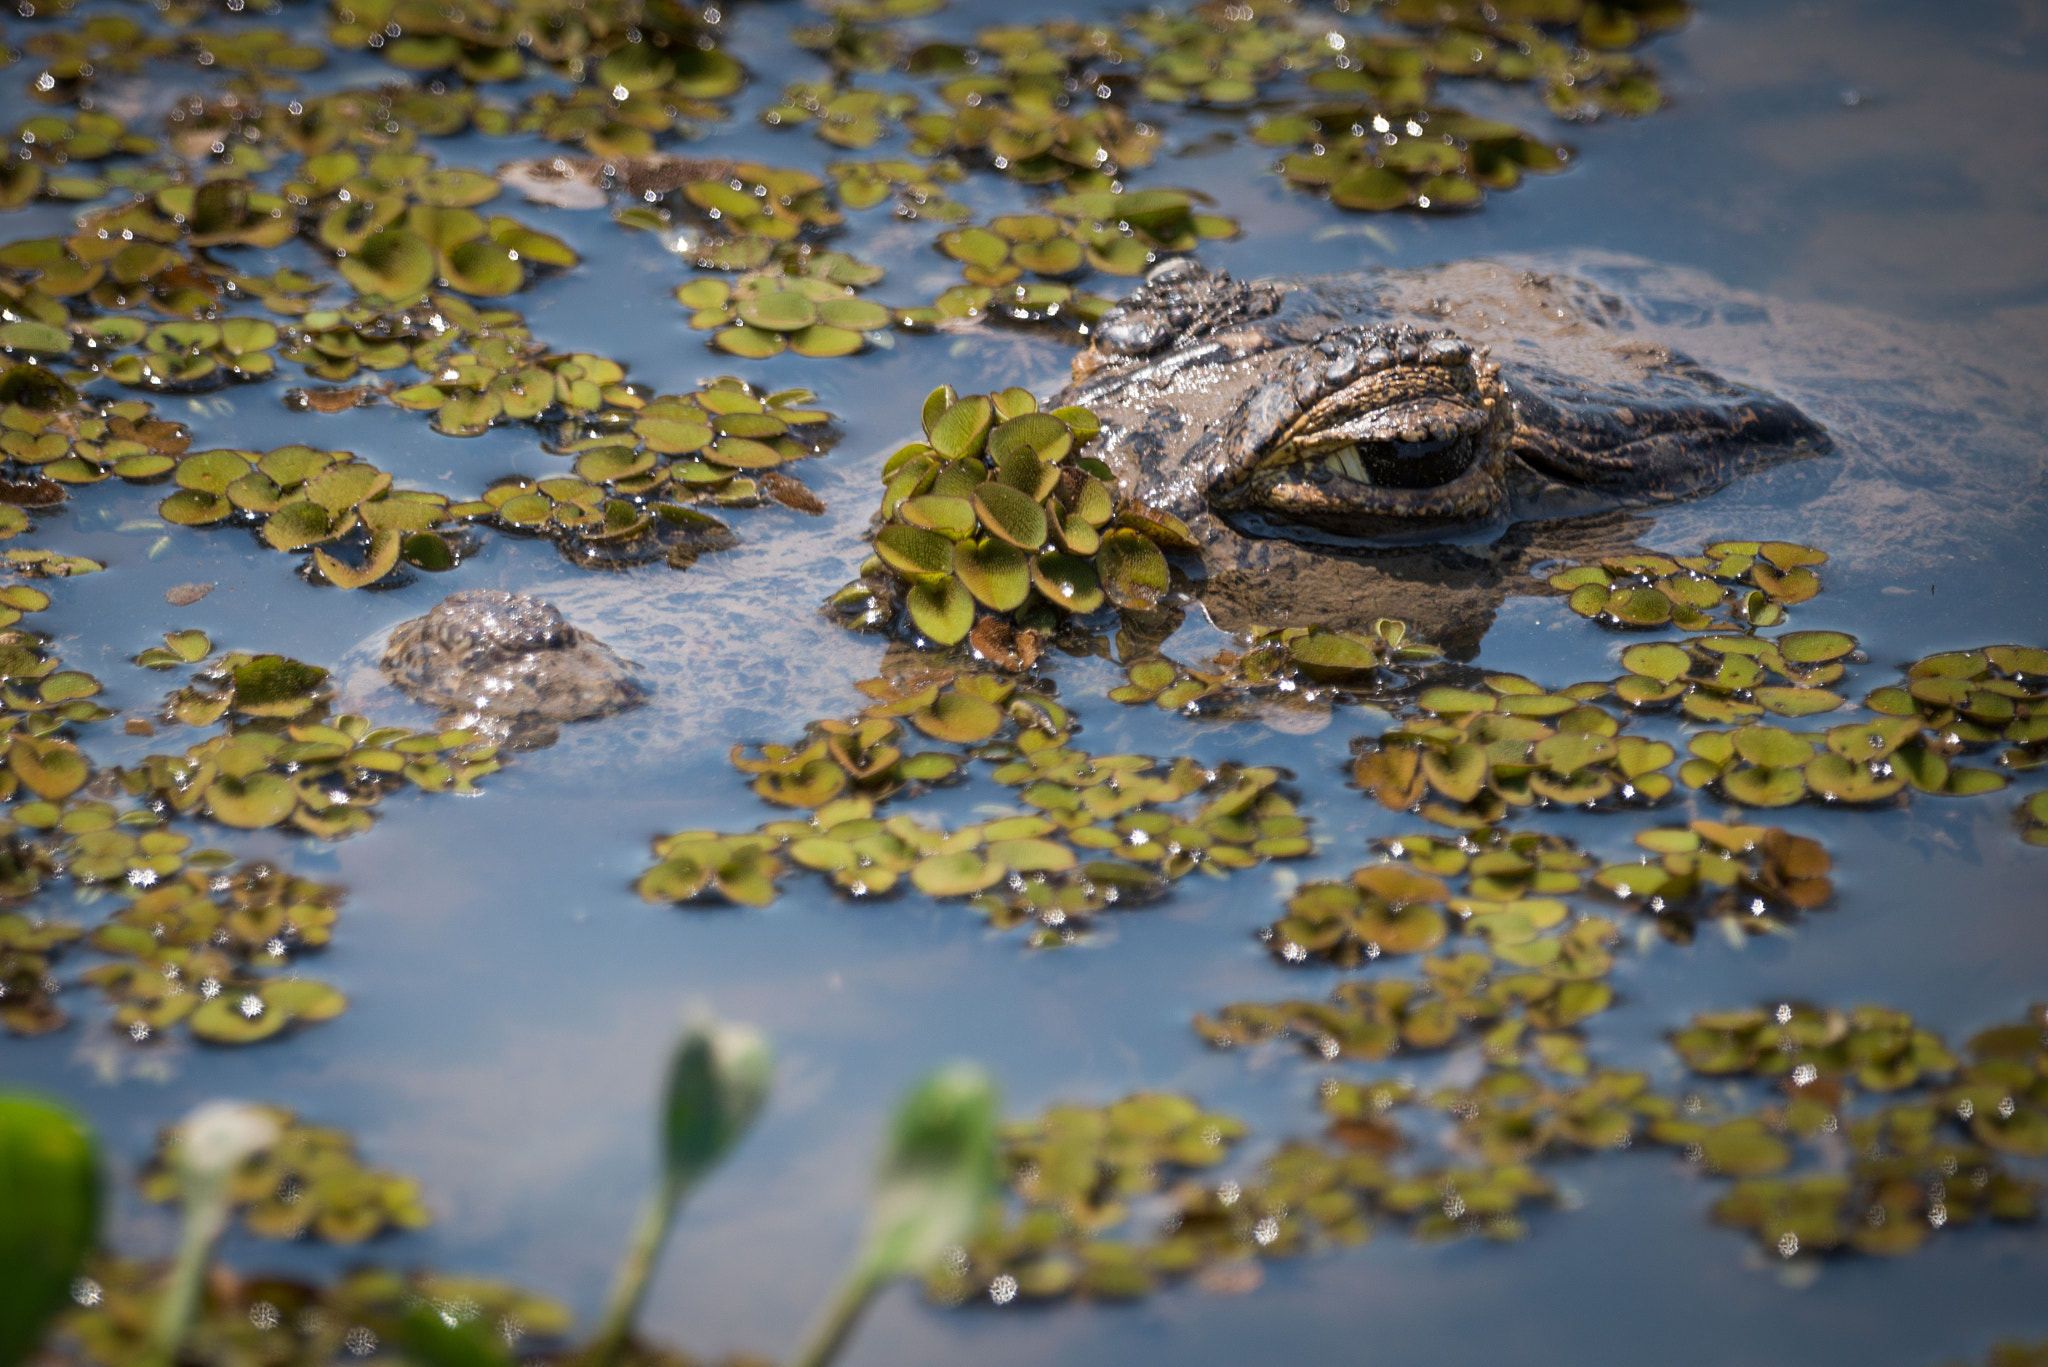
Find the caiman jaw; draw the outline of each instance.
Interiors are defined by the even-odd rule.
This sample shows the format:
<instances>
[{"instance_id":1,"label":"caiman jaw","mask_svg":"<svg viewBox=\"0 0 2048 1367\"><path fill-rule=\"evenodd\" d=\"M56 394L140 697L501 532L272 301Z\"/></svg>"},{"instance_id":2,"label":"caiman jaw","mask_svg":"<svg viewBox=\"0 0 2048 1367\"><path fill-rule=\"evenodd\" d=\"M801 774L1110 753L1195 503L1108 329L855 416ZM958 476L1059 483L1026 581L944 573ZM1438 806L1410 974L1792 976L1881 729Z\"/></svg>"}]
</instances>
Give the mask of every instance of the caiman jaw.
<instances>
[{"instance_id":1,"label":"caiman jaw","mask_svg":"<svg viewBox=\"0 0 2048 1367\"><path fill-rule=\"evenodd\" d=\"M1474 362L1471 346L1453 337L1423 335L1408 329L1381 328L1343 338L1327 338L1294 381L1291 418L1273 412L1273 394L1265 395L1263 421L1254 418L1232 434L1235 446L1211 470L1209 502L1220 511L1253 513L1346 536L1381 536L1491 518L1503 505L1513 415L1496 366Z\"/></svg>"}]
</instances>

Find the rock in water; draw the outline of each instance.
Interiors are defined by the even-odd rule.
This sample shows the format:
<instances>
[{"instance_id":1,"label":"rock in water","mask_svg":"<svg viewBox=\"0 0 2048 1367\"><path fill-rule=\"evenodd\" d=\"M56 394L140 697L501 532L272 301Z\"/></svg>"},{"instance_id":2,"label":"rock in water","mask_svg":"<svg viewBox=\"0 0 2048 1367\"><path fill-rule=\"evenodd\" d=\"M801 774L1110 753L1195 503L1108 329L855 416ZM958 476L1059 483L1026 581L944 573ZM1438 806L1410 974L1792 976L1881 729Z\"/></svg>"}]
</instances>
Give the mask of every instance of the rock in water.
<instances>
[{"instance_id":1,"label":"rock in water","mask_svg":"<svg viewBox=\"0 0 2048 1367\"><path fill-rule=\"evenodd\" d=\"M415 700L447 710L451 724L484 730L523 748L549 744L555 739L554 723L608 716L640 704L649 693L638 666L624 660L599 640L567 622L555 607L531 596L480 589L455 592L424 616L394 628L380 665L393 684Z\"/></svg>"}]
</instances>

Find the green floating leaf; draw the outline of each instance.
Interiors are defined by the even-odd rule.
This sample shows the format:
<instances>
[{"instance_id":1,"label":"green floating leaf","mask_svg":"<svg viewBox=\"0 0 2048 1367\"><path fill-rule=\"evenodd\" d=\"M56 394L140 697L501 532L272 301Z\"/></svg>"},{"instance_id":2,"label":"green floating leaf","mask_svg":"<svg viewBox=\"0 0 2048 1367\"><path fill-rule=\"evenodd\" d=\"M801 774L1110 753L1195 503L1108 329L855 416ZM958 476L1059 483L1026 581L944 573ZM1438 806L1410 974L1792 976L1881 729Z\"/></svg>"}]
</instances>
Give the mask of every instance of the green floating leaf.
<instances>
[{"instance_id":1,"label":"green floating leaf","mask_svg":"<svg viewBox=\"0 0 2048 1367\"><path fill-rule=\"evenodd\" d=\"M399 229L384 229L369 236L358 249L342 259L339 269L350 284L363 294L397 301L410 300L426 290L433 282L436 264L435 253L426 241L413 232Z\"/></svg>"},{"instance_id":2,"label":"green floating leaf","mask_svg":"<svg viewBox=\"0 0 2048 1367\"><path fill-rule=\"evenodd\" d=\"M992 738L1002 726L1005 714L993 703L971 694L950 691L941 694L930 706L912 715L913 724L922 732L939 740L963 744L977 744Z\"/></svg>"},{"instance_id":3,"label":"green floating leaf","mask_svg":"<svg viewBox=\"0 0 2048 1367\"><path fill-rule=\"evenodd\" d=\"M1169 570L1164 556L1153 542L1136 531L1121 527L1102 536L1096 562L1102 587L1111 602L1122 608L1147 609L1154 607L1169 588Z\"/></svg>"},{"instance_id":4,"label":"green floating leaf","mask_svg":"<svg viewBox=\"0 0 2048 1367\"><path fill-rule=\"evenodd\" d=\"M517 292L524 284L524 271L516 254L508 247L492 241L467 241L448 249L443 263L449 286L463 293L479 297L500 297Z\"/></svg>"},{"instance_id":5,"label":"green floating leaf","mask_svg":"<svg viewBox=\"0 0 2048 1367\"><path fill-rule=\"evenodd\" d=\"M265 772L259 772L240 779L224 775L216 778L206 791L208 813L223 824L241 829L261 829L276 825L290 817L299 802L297 792L285 779Z\"/></svg>"},{"instance_id":6,"label":"green floating leaf","mask_svg":"<svg viewBox=\"0 0 2048 1367\"><path fill-rule=\"evenodd\" d=\"M362 566L349 566L321 549L315 549L313 555L314 565L329 582L341 589L361 589L382 579L398 564L401 546L401 533L395 529L376 532Z\"/></svg>"},{"instance_id":7,"label":"green floating leaf","mask_svg":"<svg viewBox=\"0 0 2048 1367\"><path fill-rule=\"evenodd\" d=\"M800 355L816 359L828 359L855 354L866 346L866 339L857 331L820 322L790 334L787 341L790 349Z\"/></svg>"},{"instance_id":8,"label":"green floating leaf","mask_svg":"<svg viewBox=\"0 0 2048 1367\"><path fill-rule=\"evenodd\" d=\"M1040 468L1055 467L1073 447L1073 433L1066 423L1053 414L1029 412L1011 418L994 428L988 439L988 453L1001 471L1017 455L1028 453ZM1034 488L1016 484L1035 499L1046 497L1057 480L1057 471L1052 481Z\"/></svg>"},{"instance_id":9,"label":"green floating leaf","mask_svg":"<svg viewBox=\"0 0 2048 1367\"><path fill-rule=\"evenodd\" d=\"M821 302L818 306L819 321L834 328L861 332L874 331L888 327L894 317L887 308L869 301L853 298L841 298Z\"/></svg>"},{"instance_id":10,"label":"green floating leaf","mask_svg":"<svg viewBox=\"0 0 2048 1367\"><path fill-rule=\"evenodd\" d=\"M809 327L818 321L817 308L808 297L795 291L771 291L757 294L742 300L738 310L739 316L749 326L774 332L793 333Z\"/></svg>"},{"instance_id":11,"label":"green floating leaf","mask_svg":"<svg viewBox=\"0 0 2048 1367\"><path fill-rule=\"evenodd\" d=\"M82 787L90 776L90 765L73 745L59 740L39 739L16 735L7 748L7 767L21 784L39 797L52 802L61 801Z\"/></svg>"},{"instance_id":12,"label":"green floating leaf","mask_svg":"<svg viewBox=\"0 0 2048 1367\"><path fill-rule=\"evenodd\" d=\"M919 861L910 874L913 885L928 896L937 897L969 896L993 886L1004 877L1006 870L1003 865L971 850L948 854L931 855Z\"/></svg>"},{"instance_id":13,"label":"green floating leaf","mask_svg":"<svg viewBox=\"0 0 2048 1367\"><path fill-rule=\"evenodd\" d=\"M270 515L264 524L263 534L266 541L278 550L289 552L304 549L339 536L353 520L353 514L339 520L325 507L308 499L286 504Z\"/></svg>"},{"instance_id":14,"label":"green floating leaf","mask_svg":"<svg viewBox=\"0 0 2048 1367\"><path fill-rule=\"evenodd\" d=\"M1690 666L1689 656L1679 646L1663 643L1633 645L1623 652L1621 660L1623 667L1633 673L1668 683L1682 677Z\"/></svg>"},{"instance_id":15,"label":"green floating leaf","mask_svg":"<svg viewBox=\"0 0 2048 1367\"><path fill-rule=\"evenodd\" d=\"M958 542L953 549L954 572L977 600L995 611L1008 612L1022 605L1031 590L1030 566L1027 556L1015 547L991 538Z\"/></svg>"},{"instance_id":16,"label":"green floating leaf","mask_svg":"<svg viewBox=\"0 0 2048 1367\"><path fill-rule=\"evenodd\" d=\"M1030 573L1034 587L1058 608L1074 614L1090 613L1103 606L1104 596L1093 565L1086 559L1066 553L1051 553L1034 557Z\"/></svg>"},{"instance_id":17,"label":"green floating leaf","mask_svg":"<svg viewBox=\"0 0 2048 1367\"><path fill-rule=\"evenodd\" d=\"M1856 649L1856 639L1844 633L1832 631L1801 631L1788 633L1777 639L1778 648L1786 661L1797 664L1811 664L1831 661L1847 655Z\"/></svg>"},{"instance_id":18,"label":"green floating leaf","mask_svg":"<svg viewBox=\"0 0 2048 1367\"><path fill-rule=\"evenodd\" d=\"M1024 551L1036 551L1045 544L1049 528L1044 510L1031 496L1006 484L992 481L979 484L972 493L973 504L984 526L997 537Z\"/></svg>"},{"instance_id":19,"label":"green floating leaf","mask_svg":"<svg viewBox=\"0 0 2048 1367\"><path fill-rule=\"evenodd\" d=\"M193 489L184 489L163 499L158 506L159 515L168 523L183 526L203 526L215 524L224 520L235 512L235 506L225 497Z\"/></svg>"},{"instance_id":20,"label":"green floating leaf","mask_svg":"<svg viewBox=\"0 0 2048 1367\"><path fill-rule=\"evenodd\" d=\"M987 396L975 395L951 404L926 429L932 447L948 460L961 460L981 453L993 420L993 407Z\"/></svg>"},{"instance_id":21,"label":"green floating leaf","mask_svg":"<svg viewBox=\"0 0 2048 1367\"><path fill-rule=\"evenodd\" d=\"M960 579L949 576L914 584L907 595L907 604L913 622L919 631L938 645L952 645L965 638L974 625L974 597Z\"/></svg>"},{"instance_id":22,"label":"green floating leaf","mask_svg":"<svg viewBox=\"0 0 2048 1367\"><path fill-rule=\"evenodd\" d=\"M281 655L270 654L255 657L235 668L232 674L236 710L255 716L297 716L305 711L309 696L327 680L328 671Z\"/></svg>"},{"instance_id":23,"label":"green floating leaf","mask_svg":"<svg viewBox=\"0 0 2048 1367\"><path fill-rule=\"evenodd\" d=\"M955 543L940 533L915 527L897 525L882 528L875 538L876 553L890 567L913 579L950 573L954 565Z\"/></svg>"}]
</instances>

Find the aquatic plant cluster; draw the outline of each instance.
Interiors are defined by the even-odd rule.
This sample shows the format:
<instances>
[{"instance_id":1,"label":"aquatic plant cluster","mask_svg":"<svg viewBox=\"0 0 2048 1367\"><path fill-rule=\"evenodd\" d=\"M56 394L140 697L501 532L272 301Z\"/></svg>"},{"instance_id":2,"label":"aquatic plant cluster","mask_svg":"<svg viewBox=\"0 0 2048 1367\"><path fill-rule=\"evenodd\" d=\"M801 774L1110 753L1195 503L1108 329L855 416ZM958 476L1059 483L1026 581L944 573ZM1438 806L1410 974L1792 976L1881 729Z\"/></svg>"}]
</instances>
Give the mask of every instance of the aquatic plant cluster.
<instances>
[{"instance_id":1,"label":"aquatic plant cluster","mask_svg":"<svg viewBox=\"0 0 2048 1367\"><path fill-rule=\"evenodd\" d=\"M1110 700L1169 707L1196 722L1304 702L1391 710L1382 733L1354 741L1353 784L1380 807L1430 821L1436 830L1379 840L1380 857L1343 880L1302 884L1260 936L1279 965L1366 969L1416 956L1419 976L1349 976L1325 1000L1232 1003L1193 1022L1207 1044L1231 1050L1291 1036L1327 1066L1317 1094L1331 1126L1325 1143L1291 1142L1264 1161L1256 1181L1201 1179L1251 1127L1184 1097L1139 1095L1107 1108L1059 1108L1010 1132L1014 1208L927 1280L940 1302L1138 1296L1181 1276L1224 1287L1255 1283L1255 1260L1364 1239L1379 1220L1428 1236L1520 1240L1559 1195L1550 1165L1620 1148L1667 1146L1728 1186L1711 1210L1786 1262L1831 1254L1901 1255L1977 1222L2035 1223L2045 1187L2022 1165L2048 1155L2048 1006L1970 1038L1964 1058L1897 1010L1784 1003L1703 1015L1670 1038L1676 1059L1701 1078L1750 1076L1777 1084L1777 1100L1661 1093L1647 1074L1602 1068L1583 1027L1616 1004L1615 965L1644 934L1688 944L1706 922L1733 936L1794 933L1803 916L1835 905L1831 857L1818 841L1772 826L1701 819L1631 827L1630 850L1604 853L1517 823L1566 809L1652 814L1694 790L1758 811L1811 802L1864 807L1995 793L2038 765L2034 709L2048 694L2048 652L2009 644L1929 656L1864 695L1859 716L1815 732L1783 725L1853 708L1841 685L1865 659L1847 633L1792 624L1821 593L1825 552L1783 542L1721 541L1693 557L1634 555L1556 569L1547 582L1577 615L1617 632L1677 628L1692 634L1625 646L1620 678L1547 686L1520 675L1451 670L1395 621L1367 633L1261 629L1202 667L1159 656L1128 625L1158 600L1097 594L1064 613L1037 582L1004 598L987 592L974 558L1000 543L1021 580L1030 556L1068 555L1099 584L1110 577L1070 542L1058 549L1061 479L982 456L1007 401L936 390L923 408L927 439L890 459L871 560L832 604L852 625L891 631L926 653L862 688L891 705L813 729L810 744L733 757L769 802L817 808L811 823L772 823L734 842L773 870L777 845L854 897L886 893L904 870L930 896L1010 883L993 925L1033 919L1031 945L1069 945L1132 881L1105 861L1083 866L1053 842L1100 831L1103 851L1221 875L1245 862L1200 822L1102 825L1105 814L1145 800L1146 757L1073 756L1071 711L1038 694L1042 641L1118 653L1129 681ZM994 746L995 781L1022 784L1025 814L946 834L880 810L958 775L956 762L883 748L865 769L856 749L900 738L880 720L909 708L927 737ZM692 831L660 843L642 894L766 902L773 875L736 897L705 872L715 833ZM1479 1082L1428 1093L1348 1068L1477 1045L1485 1064ZM1244 852L1282 858L1312 851L1314 837L1290 809ZM1049 445L1086 480L1091 415L1061 410ZM1130 505L1120 515L1170 533L1149 545L1164 558L1191 545L1172 518ZM954 675L964 642L970 657L993 661L1028 640L1006 676ZM996 540L997 493L1045 499L1017 508L1026 534ZM1167 1206L1151 1230L1123 1231L1134 1195ZM947 686L981 701L957 725L938 721ZM960 458L948 462L949 416L965 413ZM2020 809L2027 839L2041 840L2038 796ZM841 798L865 771L877 780L869 796ZM936 606L956 593L965 605L948 621ZM1990 766L1960 762L2003 745Z\"/></svg>"},{"instance_id":2,"label":"aquatic plant cluster","mask_svg":"<svg viewBox=\"0 0 2048 1367\"><path fill-rule=\"evenodd\" d=\"M1827 850L1781 827L1694 818L1688 793L1753 810L1984 798L2048 759L2048 651L2015 644L1928 656L1851 700L1852 636L1798 624L1822 590L1823 550L1743 539L1554 568L1546 586L1599 630L1658 632L1623 649L1619 678L1558 683L1450 667L1406 626L1259 628L1205 662L1166 657L1147 619L1171 604L1198 545L1177 517L1117 497L1088 410L938 388L886 466L871 555L830 610L903 642L848 714L731 755L768 817L752 831L667 834L635 886L649 902L759 908L811 873L847 897L951 900L1038 949L1077 944L1106 916L1318 848L1290 775L1268 766L1093 751L1055 681L1063 649L1112 652L1126 679L1102 702L1204 720L1342 707L1391 719L1356 742L1349 776L1363 799L1422 824L1343 877L1300 884L1258 932L1279 973L1343 969L1334 992L1217 1005L1192 1020L1214 1049L1303 1047L1328 1131L1266 1153L1251 1176L1213 1180L1257 1126L1162 1091L1052 1109L998 1130L988 1081L962 1072L930 1078L898 1110L866 1244L797 1360L825 1362L886 1279L916 1273L939 1303L1138 1297L1175 1280L1243 1290L1262 1260L1365 1239L1381 1223L1425 1237L1525 1238L1560 1200L1557 1165L1627 1148L1665 1148L1714 1185L1713 1215L1782 1260L1906 1254L1983 1221L2036 1221L2048 1140L2048 1007L1951 1044L1883 1006L1732 1002L1669 1036L1687 1091L1603 1065L1587 1027L1616 1005L1615 967L1644 936L1789 934L1836 902ZM582 568L687 567L734 542L733 509L824 509L795 472L841 435L812 392L723 377L658 394L608 356L552 348L507 300L581 263L571 245L504 211L509 192L663 235L689 273L673 296L713 356L831 361L891 339L1006 320L1083 338L1127 279L1241 229L1195 190L1141 184L1179 110L1246 110L1282 181L1343 211L1454 213L1572 162L1568 145L1453 105L1456 79L1529 85L1553 116L1580 123L1652 113L1664 98L1640 44L1688 19L1686 0L1202 4L1101 25L1062 20L918 42L901 29L933 0L841 4L789 34L827 73L787 85L762 120L871 157L809 170L670 150L726 120L749 74L724 48L721 11L668 0L578 4L329 0L325 47L185 0L145 18L23 6L16 69L47 111L19 124L0 174L0 209L76 207L68 230L0 245L0 541L97 485L148 487L169 527L248 533L311 582L357 591L455 571L486 534L546 538ZM116 768L96 766L80 742L111 715L36 623L94 561L43 546L6 550L0 600L0 1025L22 1037L65 1029L80 987L136 1048L174 1032L241 1047L334 1019L347 997L299 971L332 942L344 891L198 841L272 828L327 842L369 833L387 796L474 792L505 757L476 730L417 731L335 711L325 668L177 630L133 663L189 676L128 733L211 732ZM684 1038L666 1082L657 1184L595 1336L570 1348L571 1316L540 1296L469 1278L365 1266L327 1285L208 1268L220 1230L352 1245L427 1222L416 1183L363 1161L346 1133L274 1106L203 1111L164 1133L139 1180L146 1199L181 1203L187 1242L168 1268L99 1250L92 1138L48 1107L0 1098L0 1242L20 1276L0 1305L0 1363L22 1360L67 1299L53 1342L72 1360L321 1362L393 1351L419 1363L494 1363L533 1351L595 1363L679 1361L633 1336L640 1300L678 1206L753 1124L771 1068L751 1031L707 1025ZM167 400L281 381L288 410L313 416L388 406L450 440L514 428L564 464L558 476L507 475L451 495L324 443L204 449ZM961 281L932 299L881 303L882 271L832 242L853 216L881 208L930 228ZM146 130L103 110L95 92L156 65L212 80ZM950 828L914 804L975 774L1008 792L1009 813ZM469 134L558 145L496 171L446 164L432 141ZM1374 1065L1476 1046L1478 1080L1423 1092ZM1028 211L977 218L954 192L972 174L1001 177L1037 195ZM366 54L388 80L313 95L297 82L339 51ZM1626 835L1590 848L1531 824L1562 811L1614 812ZM2020 838L2048 845L2048 792L2018 807ZM295 264L251 274L246 255L291 247ZM2012 1345L1993 1367L2048 1358Z\"/></svg>"},{"instance_id":3,"label":"aquatic plant cluster","mask_svg":"<svg viewBox=\"0 0 2048 1367\"><path fill-rule=\"evenodd\" d=\"M198 820L229 831L282 827L332 841L371 829L377 803L392 790L466 793L497 767L496 746L467 731L419 732L329 712L327 671L279 655L213 654L213 644L199 631L173 633L135 658L146 669L203 666L162 705L160 725L220 729L178 753L151 754L131 766L98 771L68 732L112 715L93 702L100 682L44 653L48 638L16 630L1 662L10 741L0 787L12 801L0 829L6 843L6 896L20 907L67 879L76 890L75 906L102 908L102 921L90 930L71 919L12 910L0 916L0 1024L18 1036L46 1033L67 1023L56 967L75 948L104 956L78 978L108 999L114 1023L138 1044L180 1025L213 1044L243 1044L269 1038L290 1026L332 1019L347 1007L343 993L299 973L299 959L329 944L343 891L292 876L267 862L243 862L172 827ZM10 589L22 608L48 607L42 590ZM155 723L132 717L130 731L153 735Z\"/></svg>"}]
</instances>

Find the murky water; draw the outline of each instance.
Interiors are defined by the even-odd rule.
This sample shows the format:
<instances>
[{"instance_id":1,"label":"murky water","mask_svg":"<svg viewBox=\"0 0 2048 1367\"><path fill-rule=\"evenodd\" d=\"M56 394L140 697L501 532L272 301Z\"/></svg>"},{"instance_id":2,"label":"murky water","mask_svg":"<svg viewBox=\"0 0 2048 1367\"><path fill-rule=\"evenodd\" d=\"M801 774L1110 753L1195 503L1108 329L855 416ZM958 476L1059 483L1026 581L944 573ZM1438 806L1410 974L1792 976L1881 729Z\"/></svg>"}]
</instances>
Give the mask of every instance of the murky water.
<instances>
[{"instance_id":1,"label":"murky water","mask_svg":"<svg viewBox=\"0 0 2048 1367\"><path fill-rule=\"evenodd\" d=\"M858 564L879 468L930 385L1059 387L1066 348L997 331L914 339L850 360L741 362L709 353L668 295L685 273L650 234L619 233L602 215L523 207L526 220L577 245L587 264L518 301L550 345L604 352L666 392L718 373L815 389L846 438L804 475L830 507L818 520L775 509L740 518L743 546L688 569L583 576L544 543L493 536L457 572L374 595L310 586L243 534L148 527L159 492L102 485L43 523L33 541L110 563L57 594L58 652L106 681L110 708L146 712L166 686L125 659L174 627L339 667L351 702L412 725L430 718L379 685L371 665L381 635L458 586L540 594L652 671L656 700L638 714L570 729L463 800L398 795L373 833L332 847L267 833L220 842L350 888L339 935L318 967L353 1003L340 1020L255 1049L130 1048L77 992L78 1022L47 1039L0 1042L0 1075L61 1093L90 1115L124 1172L145 1156L154 1130L205 1097L261 1098L353 1129L370 1160L419 1177L436 1223L376 1250L381 1258L509 1278L592 1313L649 1174L653 1078L687 1008L758 1023L781 1058L775 1094L752 1139L687 1209L649 1303L648 1330L698 1353L785 1351L853 1245L883 1116L904 1083L946 1058L978 1058L1000 1078L1010 1114L1149 1088L1184 1090L1252 1122L1246 1165L1284 1137L1314 1134L1316 1064L1290 1050L1213 1054L1187 1028L1194 1011L1320 990L1327 975L1281 975L1251 932L1276 914L1282 865L1182 885L1159 909L1113 918L1082 948L1032 954L961 909L912 895L856 906L799 877L769 911L655 909L630 891L656 834L767 819L724 758L731 739L790 739L803 718L844 715L885 647L811 611ZM1497 256L1591 274L1637 302L1646 327L1713 366L1791 397L1836 429L1841 450L1659 513L1646 544L1686 553L1715 535L1784 536L1834 553L1811 623L1856 632L1872 660L1864 687L1928 651L2000 641L2048 644L2042 421L2048 414L2048 127L2040 119L2048 25L2040 5L1711 1L1690 28L1653 46L1674 102L1653 118L1574 131L1578 164L1458 218L1344 215L1262 174L1271 152L1227 138L1234 116L1186 114L1145 183L1200 186L1247 228L1202 256L1244 277ZM941 1311L900 1287L863 1328L846 1363L1589 1362L1930 1364L2048 1328L2040 1229L1975 1227L1907 1259L1837 1261L1795 1286L1705 1214L1714 1193L1666 1149L1561 1164L1579 1208L1541 1215L1527 1244L1423 1246L1388 1228L1366 1248L1271 1264L1258 1291L1230 1298L1172 1289L1136 1305ZM1836 852L1838 902L1787 938L1648 945L1615 974L1625 1004L1588 1028L1598 1058L1678 1080L1659 1036L1697 1011L1782 997L1896 1005L1957 1040L2048 995L2047 853L2016 840L2009 794L1867 814L1794 807L1781 820ZM1093 748L1284 765L1294 772L1321 851L1285 878L1338 877L1364 857L1364 840L1416 828L1342 785L1350 738L1378 724L1347 712L1308 735L1110 705L1107 661L1061 660L1054 674ZM277 381L165 407L207 444L349 446L422 487L471 488L496 474L559 472L522 428L457 442L390 408L323 418L286 413ZM1504 606L1479 661L1554 682L1611 675L1617 642L1545 598ZM734 15L738 56L762 73L718 151L816 167L825 148L750 120L794 63L780 36L794 12L761 6ZM865 215L844 241L891 271L880 297L917 304L958 278L915 228ZM975 2L911 26L946 34L1062 13L1058 5ZM354 1256L232 1237L224 1252L236 1265L331 1270ZM166 1251L169 1217L124 1197L112 1238L125 1251ZM442 160L486 167L545 146L455 138ZM86 746L105 765L163 748L101 725ZM991 213L1028 203L1020 188L976 177L961 194ZM1595 816L1545 823L1614 851L1627 833ZM193 608L168 608L160 589L193 580L221 586ZM1531 120L1527 95L1504 89L1459 96ZM18 235L55 229L62 215L40 207L9 222ZM957 816L1002 794L980 779L957 798ZM362 78L345 63L310 79L319 88ZM1186 658L1217 638L1198 622L1185 629Z\"/></svg>"}]
</instances>

